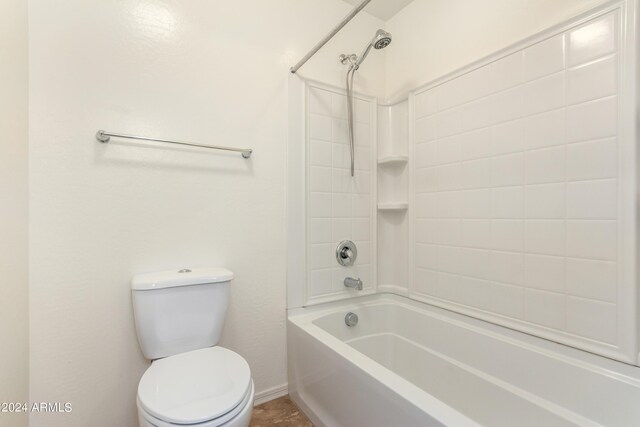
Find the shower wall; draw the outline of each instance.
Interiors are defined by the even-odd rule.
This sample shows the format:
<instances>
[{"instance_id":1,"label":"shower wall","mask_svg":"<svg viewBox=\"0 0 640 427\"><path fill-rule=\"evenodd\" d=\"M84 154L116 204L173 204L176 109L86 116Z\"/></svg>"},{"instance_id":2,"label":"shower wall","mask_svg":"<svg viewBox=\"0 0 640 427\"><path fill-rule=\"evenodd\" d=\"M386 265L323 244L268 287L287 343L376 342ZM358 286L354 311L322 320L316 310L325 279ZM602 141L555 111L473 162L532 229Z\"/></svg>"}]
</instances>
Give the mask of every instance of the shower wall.
<instances>
[{"instance_id":1,"label":"shower wall","mask_svg":"<svg viewBox=\"0 0 640 427\"><path fill-rule=\"evenodd\" d=\"M633 44L625 32L624 9L615 9L599 17L555 30L418 91L413 98L413 197L411 213L412 297L484 319L629 362L636 363L635 270L635 194L634 85L627 71L634 69Z\"/></svg>"},{"instance_id":2,"label":"shower wall","mask_svg":"<svg viewBox=\"0 0 640 427\"><path fill-rule=\"evenodd\" d=\"M375 199L374 182L371 177L371 166L375 148L375 101L371 98L356 96L353 104L354 116L355 172L353 178L350 173L350 157L347 118L347 99L343 90L313 83L306 83L306 175L307 190L306 211L307 255L306 288L305 303L314 303L344 298L361 292L345 288L343 281L347 276L363 279L365 293L375 291L375 276L372 266L372 256L374 247L372 206ZM337 244L343 240L352 240L357 244L358 255L354 266L342 267L337 262L335 254Z\"/></svg>"}]
</instances>

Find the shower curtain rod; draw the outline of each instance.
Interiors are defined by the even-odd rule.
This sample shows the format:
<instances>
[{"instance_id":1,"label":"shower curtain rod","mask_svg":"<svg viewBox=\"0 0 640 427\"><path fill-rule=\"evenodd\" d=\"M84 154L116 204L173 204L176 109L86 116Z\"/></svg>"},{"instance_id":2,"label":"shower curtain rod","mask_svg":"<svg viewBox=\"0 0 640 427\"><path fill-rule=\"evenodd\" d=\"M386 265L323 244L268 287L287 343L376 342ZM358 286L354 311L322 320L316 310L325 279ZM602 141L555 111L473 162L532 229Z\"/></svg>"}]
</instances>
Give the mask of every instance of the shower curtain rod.
<instances>
[{"instance_id":1,"label":"shower curtain rod","mask_svg":"<svg viewBox=\"0 0 640 427\"><path fill-rule=\"evenodd\" d=\"M352 19L369 3L372 1L370 0L364 0L357 6L336 26L319 42L296 64L290 68L291 73L296 73L300 67L301 67L319 50L330 40Z\"/></svg>"}]
</instances>

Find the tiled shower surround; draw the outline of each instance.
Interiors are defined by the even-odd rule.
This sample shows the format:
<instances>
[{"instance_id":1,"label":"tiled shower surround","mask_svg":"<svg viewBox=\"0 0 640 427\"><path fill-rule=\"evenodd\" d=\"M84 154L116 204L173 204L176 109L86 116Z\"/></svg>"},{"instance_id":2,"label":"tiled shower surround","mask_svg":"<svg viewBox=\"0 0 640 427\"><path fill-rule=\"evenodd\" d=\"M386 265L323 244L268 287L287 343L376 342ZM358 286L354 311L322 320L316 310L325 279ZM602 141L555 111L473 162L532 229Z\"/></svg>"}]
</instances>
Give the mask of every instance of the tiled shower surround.
<instances>
[{"instance_id":1,"label":"tiled shower surround","mask_svg":"<svg viewBox=\"0 0 640 427\"><path fill-rule=\"evenodd\" d=\"M370 293L377 289L375 272L384 272L380 290L395 293L626 362L638 364L635 282L636 219L635 210L637 164L632 115L635 89L627 66L633 58L618 11L609 11L587 21L552 30L408 94L409 149L407 170L401 163L391 172L408 170L408 182L394 182L396 194L381 193L385 200L377 199L376 183L390 168L384 156L405 154L398 137L378 137L378 145L396 148L381 152L382 161L376 173L376 137L376 111L384 108L397 109L406 103L379 104L373 99L360 98L355 105L356 177L350 178L346 121L346 100L341 90L308 83L306 100L307 140L307 265L306 304L311 304L363 294L343 289L342 281L346 276L361 277ZM334 255L337 242L346 238L357 242L360 254L356 268L338 268ZM398 210L374 212L377 205L391 200L398 202Z\"/></svg>"},{"instance_id":2,"label":"tiled shower surround","mask_svg":"<svg viewBox=\"0 0 640 427\"><path fill-rule=\"evenodd\" d=\"M452 303L452 307L466 307L499 324L513 319L538 329L548 336L561 332L580 340L615 346L619 344L618 267L619 236L618 187L621 172L618 165L618 101L620 74L618 44L618 16L612 13L595 21L540 42L415 96L414 135L414 292L416 296Z\"/></svg>"},{"instance_id":3,"label":"tiled shower surround","mask_svg":"<svg viewBox=\"0 0 640 427\"><path fill-rule=\"evenodd\" d=\"M307 216L307 240L308 244L307 269L307 299L334 298L358 293L343 286L344 277L362 278L366 290L373 289L372 259L372 185L371 174L373 133L375 124L372 118L373 101L354 97L355 175L351 178L347 117L347 100L344 94L330 89L311 85L308 90L307 181L308 185ZM336 262L335 253L337 244L343 240L352 240L357 244L358 256L354 266L342 267Z\"/></svg>"}]
</instances>

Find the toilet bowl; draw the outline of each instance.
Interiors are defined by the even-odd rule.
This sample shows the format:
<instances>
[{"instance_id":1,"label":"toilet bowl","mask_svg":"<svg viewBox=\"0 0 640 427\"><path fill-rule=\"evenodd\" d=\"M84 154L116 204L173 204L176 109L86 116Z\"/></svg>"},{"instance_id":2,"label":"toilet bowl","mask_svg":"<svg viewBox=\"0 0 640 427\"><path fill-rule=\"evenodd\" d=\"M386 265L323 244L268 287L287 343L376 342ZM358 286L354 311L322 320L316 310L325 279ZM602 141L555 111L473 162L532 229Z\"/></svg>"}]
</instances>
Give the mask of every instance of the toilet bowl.
<instances>
[{"instance_id":1,"label":"toilet bowl","mask_svg":"<svg viewBox=\"0 0 640 427\"><path fill-rule=\"evenodd\" d=\"M209 427L248 427L251 417L254 395L254 388L248 364L240 355L222 347L217 346L184 353L154 361L141 378L138 389L137 402L140 427L167 427L186 426Z\"/></svg>"},{"instance_id":2,"label":"toilet bowl","mask_svg":"<svg viewBox=\"0 0 640 427\"><path fill-rule=\"evenodd\" d=\"M137 395L138 419L141 427L174 427L179 426L216 427L248 427L251 417L254 395L254 388L249 365L239 354L217 345L221 336L229 300L229 290L233 272L223 268L185 268L181 269L136 275L132 281L132 296L137 336L144 356L153 362L140 379Z\"/></svg>"}]
</instances>

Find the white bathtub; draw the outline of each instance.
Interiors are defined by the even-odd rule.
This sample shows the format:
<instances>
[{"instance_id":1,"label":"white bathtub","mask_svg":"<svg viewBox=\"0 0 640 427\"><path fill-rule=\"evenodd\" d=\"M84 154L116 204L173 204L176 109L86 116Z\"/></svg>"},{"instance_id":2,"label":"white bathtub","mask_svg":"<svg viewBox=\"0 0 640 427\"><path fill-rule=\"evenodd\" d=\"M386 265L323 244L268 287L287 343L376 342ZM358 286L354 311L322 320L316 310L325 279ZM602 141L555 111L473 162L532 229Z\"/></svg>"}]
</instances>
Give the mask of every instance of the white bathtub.
<instances>
[{"instance_id":1,"label":"white bathtub","mask_svg":"<svg viewBox=\"0 0 640 427\"><path fill-rule=\"evenodd\" d=\"M631 366L394 295L373 295L352 300L290 311L288 321L289 384L291 397L310 417L316 426L374 427L379 426L403 427L440 425L455 426L485 425L490 426L640 426L640 368ZM359 323L353 327L345 326L344 317L350 311L359 315Z\"/></svg>"}]
</instances>

